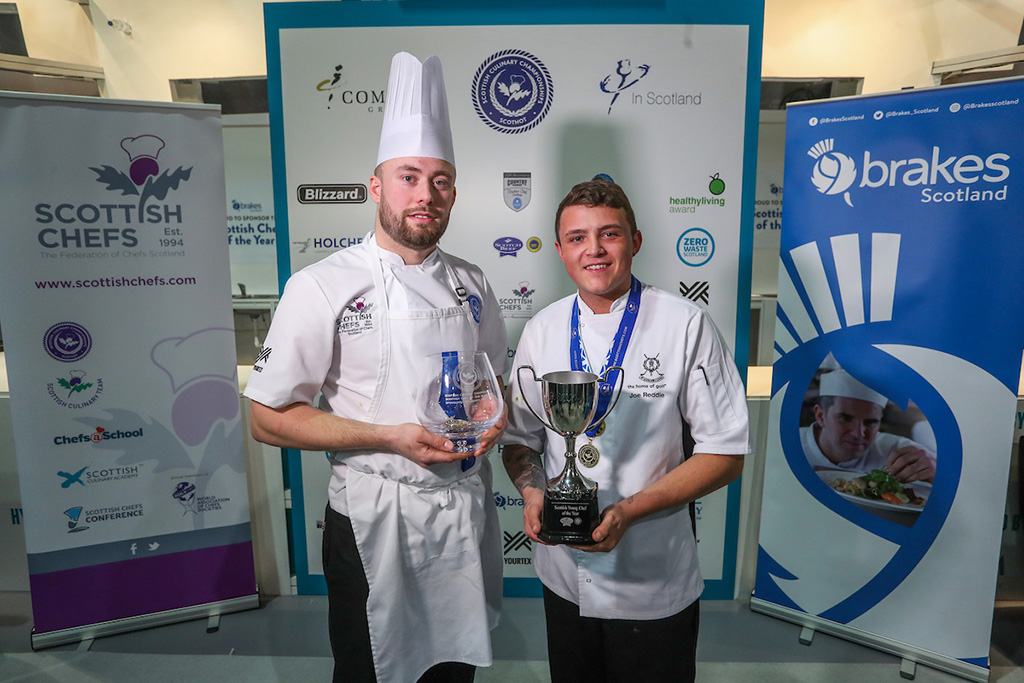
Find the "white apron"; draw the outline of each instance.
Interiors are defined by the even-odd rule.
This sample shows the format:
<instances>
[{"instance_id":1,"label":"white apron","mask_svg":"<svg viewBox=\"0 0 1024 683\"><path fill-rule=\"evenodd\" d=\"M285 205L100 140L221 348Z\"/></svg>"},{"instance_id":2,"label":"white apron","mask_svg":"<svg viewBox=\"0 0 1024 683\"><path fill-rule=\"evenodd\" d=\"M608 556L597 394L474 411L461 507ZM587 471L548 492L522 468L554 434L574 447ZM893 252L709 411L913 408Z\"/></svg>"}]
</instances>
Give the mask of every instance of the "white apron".
<instances>
[{"instance_id":1,"label":"white apron","mask_svg":"<svg viewBox=\"0 0 1024 683\"><path fill-rule=\"evenodd\" d=\"M410 683L435 664L452 660L485 667L492 663L490 631L497 623L501 593L500 534L491 488L490 462L478 457L474 466L464 473L459 462L423 468L404 458L389 453L345 457L348 509L369 587L367 607L371 646L378 683ZM448 350L476 349L478 333L468 303L443 309L393 310L387 300L380 258L374 253L372 267L377 298L384 308L381 319L381 364L374 396L366 416L367 421L389 424L417 421L415 401L427 355ZM439 254L453 288L462 288L443 254Z\"/></svg>"}]
</instances>

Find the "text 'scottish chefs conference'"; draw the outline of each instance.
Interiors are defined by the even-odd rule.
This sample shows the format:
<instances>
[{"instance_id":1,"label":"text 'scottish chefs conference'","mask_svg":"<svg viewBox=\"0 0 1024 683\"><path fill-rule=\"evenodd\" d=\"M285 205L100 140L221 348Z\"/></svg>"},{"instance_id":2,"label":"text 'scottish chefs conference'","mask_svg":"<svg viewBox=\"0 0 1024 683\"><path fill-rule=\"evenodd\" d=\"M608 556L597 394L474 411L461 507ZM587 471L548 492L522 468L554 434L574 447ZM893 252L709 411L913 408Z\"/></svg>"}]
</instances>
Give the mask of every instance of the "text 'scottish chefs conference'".
<instances>
[{"instance_id":1,"label":"text 'scottish chefs conference'","mask_svg":"<svg viewBox=\"0 0 1024 683\"><path fill-rule=\"evenodd\" d=\"M442 247L481 266L495 289L514 346L525 322L547 304L573 291L554 250L553 221L557 202L573 184L603 173L622 185L633 201L645 246L634 266L644 281L689 297L708 309L745 368L748 342L749 270L763 3L758 0L721 6L673 0L655 8L588 8L586 12L532 4L529 9L431 5L429 14L410 3L286 3L265 5L275 198L278 220L280 278L363 238L373 225L374 206L366 187L375 160L390 58L397 51L439 56L444 66L458 171L458 199ZM700 558L711 596L733 597L739 484L701 500L699 515ZM307 454L293 480L295 514L300 591L305 589L303 570L320 573L316 521L323 515L324 454ZM494 485L505 536L506 577L533 577L530 542L522 532L521 498L502 472ZM648 376L625 378L632 390L656 393L659 366L669 367L674 359L653 357ZM353 300L347 325L371 314Z\"/></svg>"},{"instance_id":2,"label":"text 'scottish chefs conference'","mask_svg":"<svg viewBox=\"0 0 1024 683\"><path fill-rule=\"evenodd\" d=\"M217 107L156 104L6 93L0 99L0 167L7 169L0 194L0 270L4 295L0 300L32 597L35 645L53 644L145 625L257 606L225 238L224 170L221 149L220 113ZM69 130L90 132L68 140Z\"/></svg>"},{"instance_id":3,"label":"text 'scottish chefs conference'","mask_svg":"<svg viewBox=\"0 0 1024 683\"><path fill-rule=\"evenodd\" d=\"M986 680L1001 526L1024 332L1024 286L1019 259L1024 250L1024 129L1020 127L1024 81L1010 80L794 106L788 110L779 306L758 568L754 607L900 653L978 680ZM896 450L905 463L917 459L902 483L881 497L866 495L856 482L875 469L904 467L885 457ZM846 401L839 414L828 402Z\"/></svg>"}]
</instances>

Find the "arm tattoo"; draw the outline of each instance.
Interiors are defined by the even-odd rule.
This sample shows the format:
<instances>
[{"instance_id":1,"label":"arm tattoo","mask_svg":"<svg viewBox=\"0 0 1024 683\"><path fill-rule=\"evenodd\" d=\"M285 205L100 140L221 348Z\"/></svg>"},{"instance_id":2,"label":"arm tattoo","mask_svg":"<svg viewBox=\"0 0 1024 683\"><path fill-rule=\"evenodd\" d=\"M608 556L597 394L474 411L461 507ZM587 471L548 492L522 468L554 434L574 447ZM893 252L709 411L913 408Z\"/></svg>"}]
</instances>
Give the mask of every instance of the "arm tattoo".
<instances>
[{"instance_id":1,"label":"arm tattoo","mask_svg":"<svg viewBox=\"0 0 1024 683\"><path fill-rule=\"evenodd\" d=\"M523 492L525 488L532 486L542 491L546 489L547 481L539 453L522 445L507 445L503 450L503 462L510 479L519 491Z\"/></svg>"}]
</instances>

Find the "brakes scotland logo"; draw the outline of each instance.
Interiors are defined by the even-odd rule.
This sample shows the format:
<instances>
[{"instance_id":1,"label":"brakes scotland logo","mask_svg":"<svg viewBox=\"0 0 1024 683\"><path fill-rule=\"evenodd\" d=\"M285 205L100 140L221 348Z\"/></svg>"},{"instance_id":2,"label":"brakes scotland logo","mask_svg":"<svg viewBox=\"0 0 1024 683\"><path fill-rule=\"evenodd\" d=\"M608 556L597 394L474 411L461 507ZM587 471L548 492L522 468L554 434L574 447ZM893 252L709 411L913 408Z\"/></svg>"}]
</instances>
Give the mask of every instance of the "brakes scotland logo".
<instances>
[{"instance_id":1,"label":"brakes scotland logo","mask_svg":"<svg viewBox=\"0 0 1024 683\"><path fill-rule=\"evenodd\" d=\"M517 134L530 130L541 122L550 110L553 94L552 78L546 66L536 56L521 50L505 50L491 55L478 69L472 82L472 95L474 108L484 123L495 130L508 134Z\"/></svg>"},{"instance_id":2,"label":"brakes scotland logo","mask_svg":"<svg viewBox=\"0 0 1024 683\"><path fill-rule=\"evenodd\" d=\"M984 156L977 154L950 154L936 145L931 147L930 153L902 158L883 159L873 158L871 149L864 150L860 167L851 157L834 150L834 139L828 138L818 142L807 153L816 161L811 173L811 182L824 195L842 195L847 205L853 207L849 189L855 186L866 191L885 188L899 191L920 186L919 199L921 203L944 203L951 204L1004 201L1009 197L1009 185L1004 183L1010 177L1010 155L1003 152L993 152Z\"/></svg>"},{"instance_id":3,"label":"brakes scotland logo","mask_svg":"<svg viewBox=\"0 0 1024 683\"><path fill-rule=\"evenodd\" d=\"M834 151L834 139L830 138L819 141L806 153L816 160L811 176L811 180L819 192L828 195L835 195L842 194L845 201L849 206L853 206L848 190L856 179L856 164L853 159L842 153Z\"/></svg>"}]
</instances>

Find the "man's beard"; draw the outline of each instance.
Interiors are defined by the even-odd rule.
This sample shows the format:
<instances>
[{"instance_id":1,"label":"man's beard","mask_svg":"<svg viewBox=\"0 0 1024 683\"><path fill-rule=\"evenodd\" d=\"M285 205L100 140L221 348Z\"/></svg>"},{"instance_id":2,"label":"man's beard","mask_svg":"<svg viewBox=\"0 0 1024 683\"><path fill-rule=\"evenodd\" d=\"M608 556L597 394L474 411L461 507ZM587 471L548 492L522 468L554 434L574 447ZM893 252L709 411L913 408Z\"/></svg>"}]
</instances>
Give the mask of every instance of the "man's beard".
<instances>
[{"instance_id":1,"label":"man's beard","mask_svg":"<svg viewBox=\"0 0 1024 683\"><path fill-rule=\"evenodd\" d=\"M420 208L406 211L399 215L393 211L382 193L378 210L381 227L388 236L399 245L409 249L422 250L435 246L445 232L448 222L448 216L440 217L435 225L416 227L410 226L406 221L406 217L414 213L428 213L433 216L437 217L436 211L429 208L424 209Z\"/></svg>"}]
</instances>

